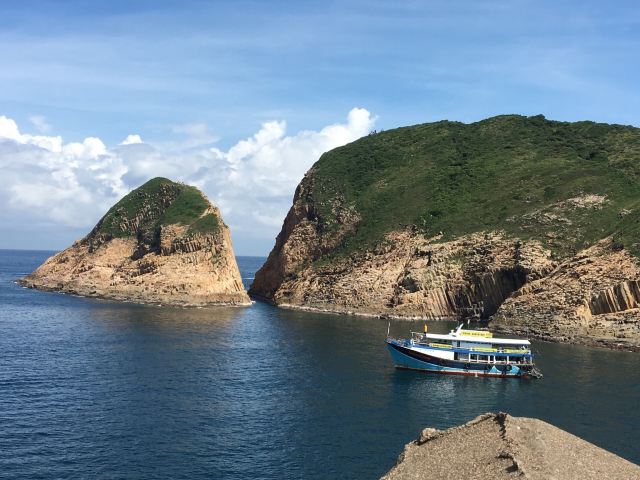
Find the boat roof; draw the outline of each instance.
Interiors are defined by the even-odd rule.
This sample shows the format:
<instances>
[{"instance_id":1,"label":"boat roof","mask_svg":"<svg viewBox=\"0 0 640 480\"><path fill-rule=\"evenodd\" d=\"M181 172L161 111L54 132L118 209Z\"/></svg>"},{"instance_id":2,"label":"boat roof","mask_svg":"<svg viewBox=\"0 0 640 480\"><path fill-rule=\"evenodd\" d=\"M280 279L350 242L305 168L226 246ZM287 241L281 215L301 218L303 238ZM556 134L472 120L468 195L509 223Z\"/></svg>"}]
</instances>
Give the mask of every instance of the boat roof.
<instances>
[{"instance_id":1,"label":"boat roof","mask_svg":"<svg viewBox=\"0 0 640 480\"><path fill-rule=\"evenodd\" d=\"M444 334L434 334L428 333L424 335L428 338L438 340L453 340L470 342L475 343L497 344L502 345L530 345L530 341L528 340L501 338L484 337L460 335L454 333Z\"/></svg>"}]
</instances>

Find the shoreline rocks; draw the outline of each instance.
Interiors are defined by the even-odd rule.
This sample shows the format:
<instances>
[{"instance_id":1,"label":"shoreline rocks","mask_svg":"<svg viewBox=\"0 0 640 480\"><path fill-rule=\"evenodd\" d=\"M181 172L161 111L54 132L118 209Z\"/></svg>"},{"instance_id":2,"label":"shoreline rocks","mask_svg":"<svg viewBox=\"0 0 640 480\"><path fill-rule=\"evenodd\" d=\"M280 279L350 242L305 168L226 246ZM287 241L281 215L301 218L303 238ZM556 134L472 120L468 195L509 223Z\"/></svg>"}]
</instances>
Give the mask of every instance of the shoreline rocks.
<instances>
[{"instance_id":1,"label":"shoreline rocks","mask_svg":"<svg viewBox=\"0 0 640 480\"><path fill-rule=\"evenodd\" d=\"M438 238L427 239L408 230L390 233L379 248L357 253L325 265L288 258L283 276L274 291L270 285L278 275L277 258L296 249L287 243L300 241L289 237L257 273L249 293L256 298L286 308L332 313L399 319L456 320L467 318L486 319L491 330L545 340L640 352L640 318L638 281L630 279L640 278L640 267L627 251L615 249L612 239L607 238L563 261L555 261L541 243L510 238L501 232L481 232L445 242ZM292 265L299 265L298 270L286 271Z\"/></svg>"}]
</instances>

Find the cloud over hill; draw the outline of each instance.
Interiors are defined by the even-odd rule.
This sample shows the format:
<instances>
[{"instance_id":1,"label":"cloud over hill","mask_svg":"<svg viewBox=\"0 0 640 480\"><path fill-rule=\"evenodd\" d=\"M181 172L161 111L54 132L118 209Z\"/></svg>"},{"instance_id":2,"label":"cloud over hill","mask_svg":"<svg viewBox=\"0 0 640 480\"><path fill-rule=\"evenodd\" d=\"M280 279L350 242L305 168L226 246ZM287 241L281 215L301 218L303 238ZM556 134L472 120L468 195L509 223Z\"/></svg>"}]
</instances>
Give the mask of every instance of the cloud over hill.
<instances>
[{"instance_id":1,"label":"cloud over hill","mask_svg":"<svg viewBox=\"0 0 640 480\"><path fill-rule=\"evenodd\" d=\"M319 130L306 130L288 135L286 121L270 121L262 124L256 133L225 150L212 146L212 138L206 127L181 129L188 139L182 143L147 142L137 133L130 134L118 145L106 146L99 137L88 137L80 142L65 142L61 136L23 133L13 119L0 115L0 164L4 179L0 187L0 201L4 207L0 219L0 226L12 225L14 229L26 224L38 224L43 230L70 227L78 229L89 228L119 198L151 177L164 176L198 186L220 207L236 238L264 239L266 249L277 232L289 206L295 187L305 172L324 152L352 141L368 133L374 126L376 119L366 109L354 108L348 114L346 121L326 126ZM44 118L39 117L40 125L47 124Z\"/></svg>"}]
</instances>

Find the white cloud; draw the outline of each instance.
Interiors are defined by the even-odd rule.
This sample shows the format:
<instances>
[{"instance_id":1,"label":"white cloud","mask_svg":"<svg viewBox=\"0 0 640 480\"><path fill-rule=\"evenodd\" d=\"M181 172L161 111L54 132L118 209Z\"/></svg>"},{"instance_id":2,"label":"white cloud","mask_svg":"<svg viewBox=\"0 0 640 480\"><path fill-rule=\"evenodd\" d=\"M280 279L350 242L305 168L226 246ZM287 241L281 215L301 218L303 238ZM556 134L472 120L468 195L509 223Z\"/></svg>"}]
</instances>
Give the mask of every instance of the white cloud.
<instances>
[{"instance_id":1,"label":"white cloud","mask_svg":"<svg viewBox=\"0 0 640 480\"><path fill-rule=\"evenodd\" d=\"M6 117L3 114L0 118L0 138L4 138L19 141L21 137L19 130L15 121Z\"/></svg>"},{"instance_id":2,"label":"white cloud","mask_svg":"<svg viewBox=\"0 0 640 480\"><path fill-rule=\"evenodd\" d=\"M24 144L37 146L54 152L60 152L62 148L62 138L59 136L51 136L35 135L21 134L15 121L3 115L0 118L0 140L1 138L12 140L19 144Z\"/></svg>"},{"instance_id":3,"label":"white cloud","mask_svg":"<svg viewBox=\"0 0 640 480\"><path fill-rule=\"evenodd\" d=\"M143 143L141 138L140 135L134 134L130 134L119 144L122 145L127 145Z\"/></svg>"},{"instance_id":4,"label":"white cloud","mask_svg":"<svg viewBox=\"0 0 640 480\"><path fill-rule=\"evenodd\" d=\"M366 135L373 127L376 119L365 109L355 108L349 112L346 122L329 125L318 131L306 130L288 136L286 121L265 122L254 135L238 142L226 151L211 147L212 136L207 126L202 124L174 127L174 131L187 137L187 141L158 143L144 142L138 134L129 135L121 144L108 148L99 138L89 137L81 142L64 143L61 137L23 134L12 119L0 115L0 164L5 180L0 186L0 201L6 208L0 222L32 222L90 229L111 204L148 179L157 176L163 176L199 186L221 209L225 219L237 236L258 239L269 246L276 234L289 207L297 183L322 153Z\"/></svg>"},{"instance_id":5,"label":"white cloud","mask_svg":"<svg viewBox=\"0 0 640 480\"><path fill-rule=\"evenodd\" d=\"M47 122L45 117L41 115L34 115L29 117L29 120L39 133L48 133L51 129L51 125Z\"/></svg>"}]
</instances>

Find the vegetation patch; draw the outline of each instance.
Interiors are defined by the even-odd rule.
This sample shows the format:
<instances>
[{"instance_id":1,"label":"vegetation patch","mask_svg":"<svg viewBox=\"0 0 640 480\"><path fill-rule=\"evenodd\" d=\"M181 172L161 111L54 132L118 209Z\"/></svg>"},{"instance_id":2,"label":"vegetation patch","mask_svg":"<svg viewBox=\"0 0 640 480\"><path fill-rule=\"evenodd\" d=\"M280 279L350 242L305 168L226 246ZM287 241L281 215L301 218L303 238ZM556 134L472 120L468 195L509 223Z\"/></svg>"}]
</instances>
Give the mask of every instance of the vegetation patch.
<instances>
[{"instance_id":1,"label":"vegetation patch","mask_svg":"<svg viewBox=\"0 0 640 480\"><path fill-rule=\"evenodd\" d=\"M160 225L177 224L190 225L199 220L201 215L208 207L208 202L197 188L185 185L179 185L178 189L178 193L175 199L162 214L159 220Z\"/></svg>"},{"instance_id":2,"label":"vegetation patch","mask_svg":"<svg viewBox=\"0 0 640 480\"><path fill-rule=\"evenodd\" d=\"M150 180L124 197L110 209L90 234L90 238L105 236L113 238L135 236L142 239L147 243L153 243L156 239L161 225L180 224L189 227L189 232L216 232L218 227L218 221L214 214L202 215L209 206L209 202L197 188L163 178L159 177Z\"/></svg>"},{"instance_id":3,"label":"vegetation patch","mask_svg":"<svg viewBox=\"0 0 640 480\"><path fill-rule=\"evenodd\" d=\"M211 213L209 213L201 217L193 223L190 226L187 232L188 235L192 234L201 233L214 233L218 231L219 227L219 222L217 216Z\"/></svg>"},{"instance_id":4,"label":"vegetation patch","mask_svg":"<svg viewBox=\"0 0 640 480\"><path fill-rule=\"evenodd\" d=\"M409 227L429 237L442 233L444 240L479 231L499 230L524 239L539 239L560 259L590 245L607 235L614 235L617 243L638 255L640 239L640 129L629 126L601 124L586 121L571 123L546 120L543 116L528 117L506 114L471 124L445 121L395 129L371 135L324 154L314 167L315 175L311 197L321 225L334 225L337 221L334 205L336 198L355 209L361 219L354 231L346 236L331 256L340 256L375 245L390 231ZM330 227L325 234L333 234Z\"/></svg>"}]
</instances>

